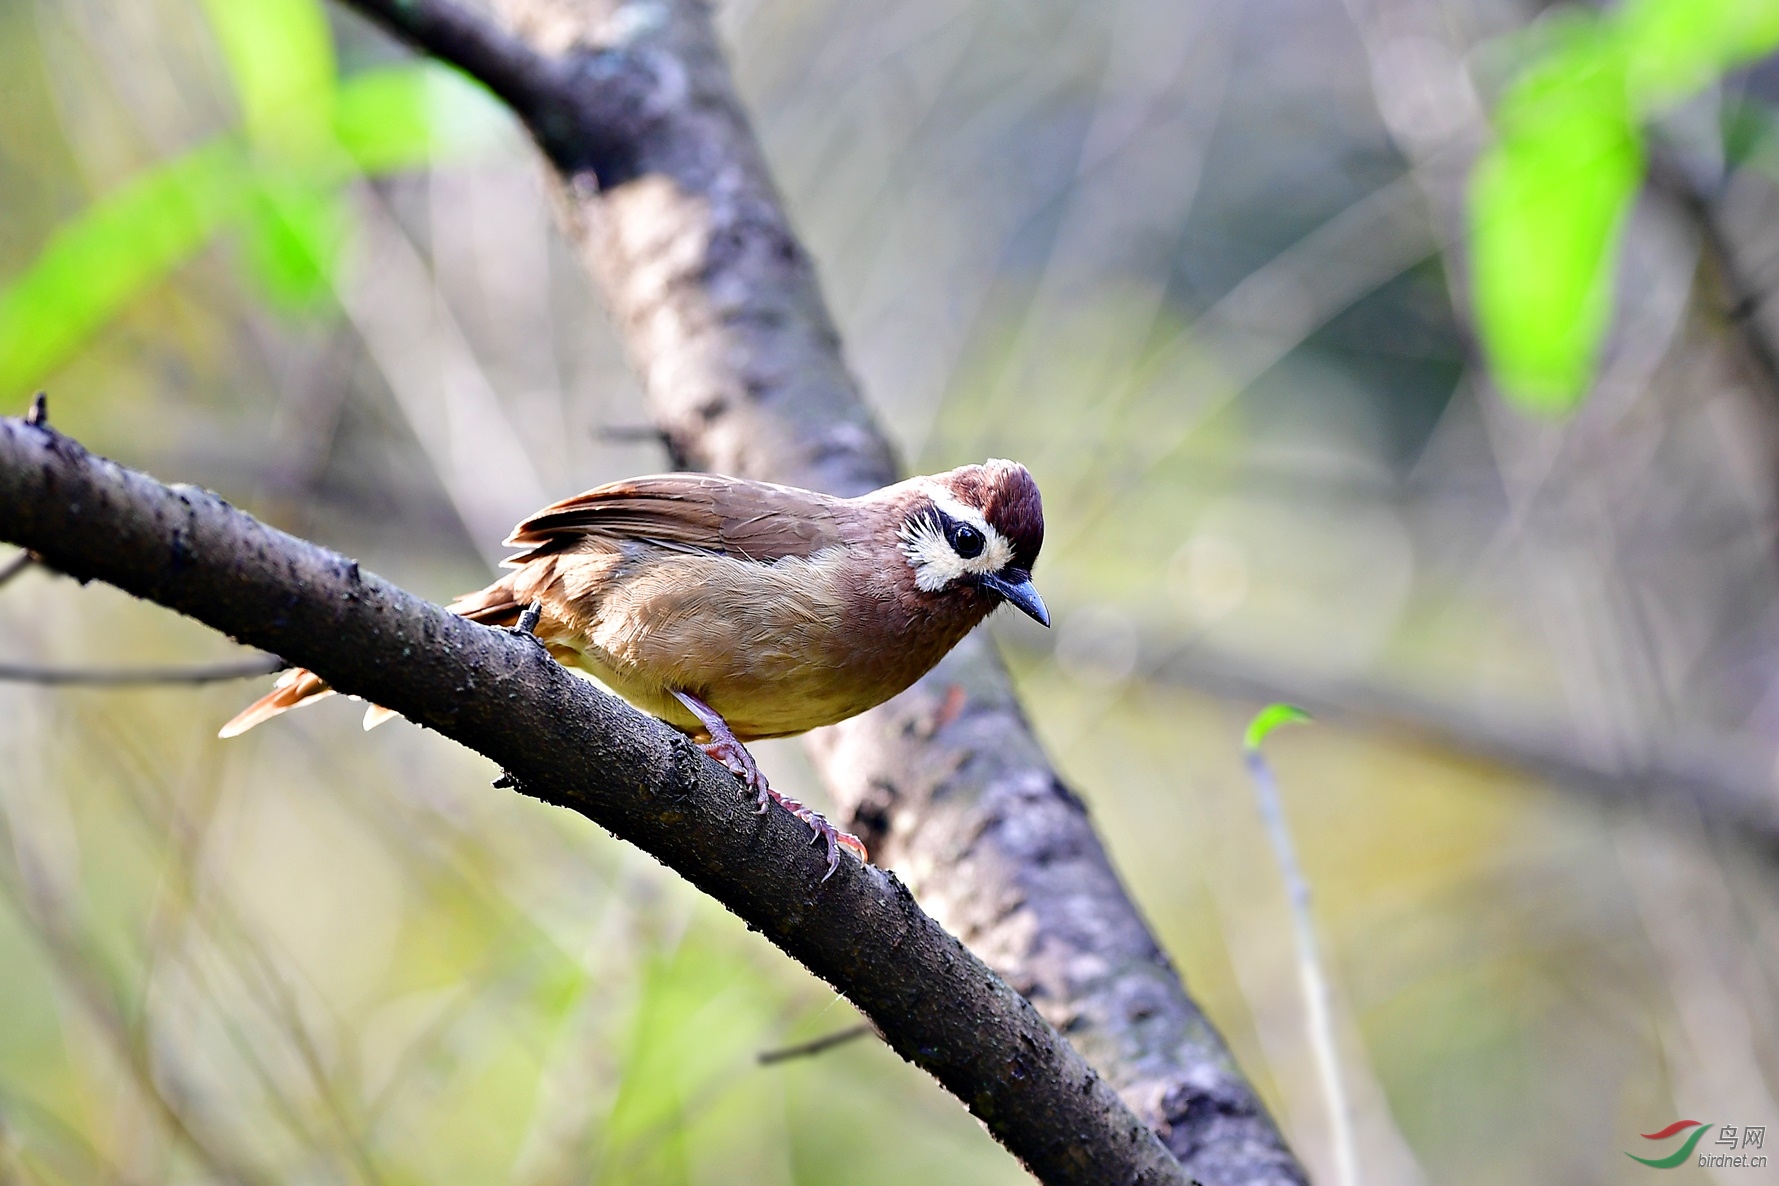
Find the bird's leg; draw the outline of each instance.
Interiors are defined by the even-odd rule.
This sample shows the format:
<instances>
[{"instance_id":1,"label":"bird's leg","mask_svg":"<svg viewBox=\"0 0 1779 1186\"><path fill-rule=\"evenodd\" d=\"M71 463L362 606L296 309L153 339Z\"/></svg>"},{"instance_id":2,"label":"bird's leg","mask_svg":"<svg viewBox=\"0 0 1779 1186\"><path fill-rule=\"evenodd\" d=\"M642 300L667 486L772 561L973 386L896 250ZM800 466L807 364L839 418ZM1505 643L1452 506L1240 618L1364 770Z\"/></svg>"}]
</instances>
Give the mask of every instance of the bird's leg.
<instances>
[{"instance_id":1,"label":"bird's leg","mask_svg":"<svg viewBox=\"0 0 1779 1186\"><path fill-rule=\"evenodd\" d=\"M776 797L748 750L734 735L720 714L692 695L675 690L671 694L696 717L711 740L701 746L703 751L737 776L755 799L757 812L764 814L772 797Z\"/></svg>"},{"instance_id":2,"label":"bird's leg","mask_svg":"<svg viewBox=\"0 0 1779 1186\"><path fill-rule=\"evenodd\" d=\"M715 710L690 694L674 690L672 694L697 720L712 740L700 748L738 777L756 800L758 812L766 812L770 801L776 800L796 817L814 830L817 840L824 844L827 857L827 870L823 878L824 882L838 868L839 848L843 846L856 853L863 862L869 860L864 844L855 836L838 830L822 815L799 802L772 789L749 752Z\"/></svg>"},{"instance_id":3,"label":"bird's leg","mask_svg":"<svg viewBox=\"0 0 1779 1186\"><path fill-rule=\"evenodd\" d=\"M511 633L547 650L543 641L536 633L536 628L541 620L543 609L541 601L534 600L522 611L515 625L506 629Z\"/></svg>"}]
</instances>

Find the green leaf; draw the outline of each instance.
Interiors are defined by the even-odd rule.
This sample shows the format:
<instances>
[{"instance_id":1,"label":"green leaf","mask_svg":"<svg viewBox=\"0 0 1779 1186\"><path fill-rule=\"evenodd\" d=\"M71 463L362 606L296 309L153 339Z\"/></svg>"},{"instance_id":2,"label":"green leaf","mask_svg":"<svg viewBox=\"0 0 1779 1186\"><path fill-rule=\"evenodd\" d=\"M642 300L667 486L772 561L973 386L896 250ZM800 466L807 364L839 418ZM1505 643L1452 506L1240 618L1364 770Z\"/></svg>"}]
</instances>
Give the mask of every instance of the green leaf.
<instances>
[{"instance_id":1,"label":"green leaf","mask_svg":"<svg viewBox=\"0 0 1779 1186\"><path fill-rule=\"evenodd\" d=\"M1286 703L1274 703L1262 709L1251 721L1244 735L1244 748L1250 751L1257 751L1267 736L1280 726L1293 723L1307 723L1313 720L1310 714L1302 708Z\"/></svg>"},{"instance_id":2,"label":"green leaf","mask_svg":"<svg viewBox=\"0 0 1779 1186\"><path fill-rule=\"evenodd\" d=\"M127 303L197 251L217 230L240 216L256 187L251 164L238 142L224 139L167 162L103 198L56 232L31 267L0 292L0 398L12 398L32 388L98 329L115 317Z\"/></svg>"},{"instance_id":3,"label":"green leaf","mask_svg":"<svg viewBox=\"0 0 1779 1186\"><path fill-rule=\"evenodd\" d=\"M330 30L320 0L204 0L205 10L232 76L248 137L259 147L276 149L283 155L300 157L333 149L332 127L336 66Z\"/></svg>"},{"instance_id":4,"label":"green leaf","mask_svg":"<svg viewBox=\"0 0 1779 1186\"><path fill-rule=\"evenodd\" d=\"M368 70L341 82L334 111L333 134L361 171L374 174L416 167L445 156L460 155L486 146L511 117L487 91L455 72L430 64Z\"/></svg>"},{"instance_id":5,"label":"green leaf","mask_svg":"<svg viewBox=\"0 0 1779 1186\"><path fill-rule=\"evenodd\" d=\"M1614 25L1623 43L1629 91L1641 108L1654 113L1685 100L1734 67L1763 57L1779 46L1779 3L1774 0L1629 0L1615 14Z\"/></svg>"},{"instance_id":6,"label":"green leaf","mask_svg":"<svg viewBox=\"0 0 1779 1186\"><path fill-rule=\"evenodd\" d=\"M1508 396L1528 410L1549 413L1569 412L1586 391L1611 314L1616 246L1643 172L1642 149L1625 89L1622 62L1602 41L1583 41L1514 84L1497 115L1498 140L1477 165L1470 187L1473 283L1477 322L1494 375Z\"/></svg>"},{"instance_id":7,"label":"green leaf","mask_svg":"<svg viewBox=\"0 0 1779 1186\"><path fill-rule=\"evenodd\" d=\"M272 303L289 311L308 309L331 296L335 269L348 225L348 210L338 186L309 184L299 180L263 181L248 209L246 248L251 272Z\"/></svg>"},{"instance_id":8,"label":"green leaf","mask_svg":"<svg viewBox=\"0 0 1779 1186\"><path fill-rule=\"evenodd\" d=\"M415 166L428 160L435 147L436 136L430 92L431 69L409 66L368 71L342 83L333 117L333 136L364 172L383 172Z\"/></svg>"},{"instance_id":9,"label":"green leaf","mask_svg":"<svg viewBox=\"0 0 1779 1186\"><path fill-rule=\"evenodd\" d=\"M1671 109L1729 70L1779 48L1779 0L1630 0L1598 18L1580 12L1549 25L1551 46L1508 90L1496 114L1497 143L1477 162L1469 188L1474 308L1481 341L1496 379L1508 397L1529 411L1558 414L1572 410L1590 386L1612 311L1618 242L1644 172L1641 121Z\"/></svg>"}]
</instances>

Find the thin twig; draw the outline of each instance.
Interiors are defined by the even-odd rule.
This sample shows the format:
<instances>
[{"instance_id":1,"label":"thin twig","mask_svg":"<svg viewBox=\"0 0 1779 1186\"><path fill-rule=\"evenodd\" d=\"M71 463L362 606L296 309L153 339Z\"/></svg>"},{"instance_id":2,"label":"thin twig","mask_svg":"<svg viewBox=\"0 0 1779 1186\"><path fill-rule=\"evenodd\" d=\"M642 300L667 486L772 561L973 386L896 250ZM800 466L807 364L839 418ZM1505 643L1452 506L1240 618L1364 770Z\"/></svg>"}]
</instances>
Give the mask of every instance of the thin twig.
<instances>
[{"instance_id":1,"label":"thin twig","mask_svg":"<svg viewBox=\"0 0 1779 1186\"><path fill-rule=\"evenodd\" d=\"M1310 910L1310 890L1297 859L1274 777L1259 748L1258 738L1252 738L1245 748L1245 758L1260 810L1286 888L1292 910L1298 958L1299 979L1305 1007L1307 1026L1328 1113L1335 1165L1335 1182L1340 1186L1358 1186L1358 1177L1350 1111L1346 1096L1331 1020L1328 986L1319 953L1319 947Z\"/></svg>"},{"instance_id":2,"label":"thin twig","mask_svg":"<svg viewBox=\"0 0 1779 1186\"><path fill-rule=\"evenodd\" d=\"M1593 794L1610 803L1643 802L1678 794L1715 818L1748 831L1769 847L1779 838L1779 817L1771 793L1772 759L1727 737L1688 733L1645 737L1640 753L1617 758L1588 749L1563 722L1529 713L1477 710L1391 679L1346 678L1324 679L1287 665L1274 664L1207 644L1187 633L1158 628L1139 630L1139 653L1146 657L1140 677L1158 685L1189 688L1226 700L1265 703L1288 699L1316 716L1409 737L1521 770L1568 790ZM1003 645L1035 658L1054 653L1013 631L996 635Z\"/></svg>"},{"instance_id":3,"label":"thin twig","mask_svg":"<svg viewBox=\"0 0 1779 1186\"><path fill-rule=\"evenodd\" d=\"M35 558L30 551L26 550L20 552L0 567L0 587L13 579L35 563Z\"/></svg>"},{"instance_id":4,"label":"thin twig","mask_svg":"<svg viewBox=\"0 0 1779 1186\"><path fill-rule=\"evenodd\" d=\"M1722 292L1725 318L1733 325L1765 383L1764 393L1769 399L1779 392L1779 350L1771 336L1771 326L1760 312L1767 295L1748 278L1735 242L1721 215L1721 184L1714 189L1700 181L1694 170L1688 169L1679 151L1656 136L1652 138L1648 175L1650 183L1676 200L1699 230L1705 253L1715 267Z\"/></svg>"},{"instance_id":5,"label":"thin twig","mask_svg":"<svg viewBox=\"0 0 1779 1186\"><path fill-rule=\"evenodd\" d=\"M603 443L625 444L636 443L659 443L666 440L666 434L655 425L635 425L613 424L597 426L593 429L593 437Z\"/></svg>"},{"instance_id":6,"label":"thin twig","mask_svg":"<svg viewBox=\"0 0 1779 1186\"><path fill-rule=\"evenodd\" d=\"M252 660L205 666L183 667L150 667L135 669L67 669L0 663L0 682L16 682L55 686L119 687L151 685L197 685L255 677L275 673L289 666L284 660L268 655Z\"/></svg>"},{"instance_id":7,"label":"thin twig","mask_svg":"<svg viewBox=\"0 0 1779 1186\"><path fill-rule=\"evenodd\" d=\"M864 1022L804 1042L759 1052L755 1058L761 1067L799 1058L814 1056L875 1032L871 1026Z\"/></svg>"}]
</instances>

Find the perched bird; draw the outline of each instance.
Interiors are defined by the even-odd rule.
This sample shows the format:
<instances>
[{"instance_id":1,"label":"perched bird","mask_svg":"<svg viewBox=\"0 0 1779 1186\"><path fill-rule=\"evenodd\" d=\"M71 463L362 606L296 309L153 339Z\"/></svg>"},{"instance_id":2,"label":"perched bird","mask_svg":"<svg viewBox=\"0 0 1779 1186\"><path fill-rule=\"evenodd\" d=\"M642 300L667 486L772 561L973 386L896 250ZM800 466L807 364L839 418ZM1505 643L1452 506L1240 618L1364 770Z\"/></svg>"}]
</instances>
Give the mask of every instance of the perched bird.
<instances>
[{"instance_id":1,"label":"perched bird","mask_svg":"<svg viewBox=\"0 0 1779 1186\"><path fill-rule=\"evenodd\" d=\"M496 626L529 625L554 657L692 737L741 779L762 810L775 798L812 827L826 847L831 876L842 844L865 856L864 845L804 806L771 790L743 742L795 734L852 717L908 688L1003 601L1048 626L1048 613L1030 578L1044 535L1039 489L1023 465L992 459L847 499L779 485L698 473L663 474L610 483L546 507L518 526L504 543L521 550L503 563L514 571L448 607L473 621ZM280 713L332 691L318 676L298 668L222 728L221 737L233 737ZM367 730L390 714L374 706L366 715Z\"/></svg>"}]
</instances>

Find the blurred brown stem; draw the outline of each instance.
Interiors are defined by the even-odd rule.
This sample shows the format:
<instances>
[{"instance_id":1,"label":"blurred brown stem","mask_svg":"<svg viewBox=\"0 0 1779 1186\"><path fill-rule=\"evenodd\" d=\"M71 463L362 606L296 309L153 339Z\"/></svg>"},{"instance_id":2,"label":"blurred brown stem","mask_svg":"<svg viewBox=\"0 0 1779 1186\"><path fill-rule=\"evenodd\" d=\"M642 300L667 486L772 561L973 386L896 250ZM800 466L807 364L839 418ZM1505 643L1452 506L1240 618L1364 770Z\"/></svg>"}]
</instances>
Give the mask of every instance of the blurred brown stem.
<instances>
[{"instance_id":1,"label":"blurred brown stem","mask_svg":"<svg viewBox=\"0 0 1779 1186\"><path fill-rule=\"evenodd\" d=\"M764 1066L805 1057L815 1056L873 1033L872 1027L865 1023L861 1023L804 1042L760 1052L756 1057L757 1064Z\"/></svg>"},{"instance_id":2,"label":"blurred brown stem","mask_svg":"<svg viewBox=\"0 0 1779 1186\"><path fill-rule=\"evenodd\" d=\"M1643 751L1626 755L1602 754L1591 749L1554 714L1493 712L1376 679L1320 676L1213 647L1167 631L1155 630L1142 633L1143 678L1151 683L1191 688L1226 701L1263 704L1284 700L1299 704L1317 716L1405 736L1519 769L1621 806L1671 797L1686 800L1706 818L1727 823L1770 846L1779 840L1779 804L1773 800L1771 758L1731 737L1649 737ZM1033 659L1050 653L1033 646L1025 653Z\"/></svg>"},{"instance_id":3,"label":"blurred brown stem","mask_svg":"<svg viewBox=\"0 0 1779 1186\"><path fill-rule=\"evenodd\" d=\"M248 678L274 673L289 665L274 656L265 656L258 659L205 666L181 667L150 667L135 669L71 669L0 663L0 681L30 683L48 686L120 687L152 685L197 685Z\"/></svg>"},{"instance_id":4,"label":"blurred brown stem","mask_svg":"<svg viewBox=\"0 0 1779 1186\"><path fill-rule=\"evenodd\" d=\"M1763 393L1769 400L1779 399L1779 348L1773 340L1763 309L1768 295L1748 278L1738 245L1720 215L1718 188L1700 178L1696 169L1689 168L1681 152L1656 137L1649 154L1649 181L1652 187L1674 199L1698 229L1727 320L1736 328L1750 361L1763 382Z\"/></svg>"},{"instance_id":5,"label":"blurred brown stem","mask_svg":"<svg viewBox=\"0 0 1779 1186\"><path fill-rule=\"evenodd\" d=\"M0 585L4 585L22 573L35 562L33 555L28 551L22 551L0 566Z\"/></svg>"}]
</instances>

